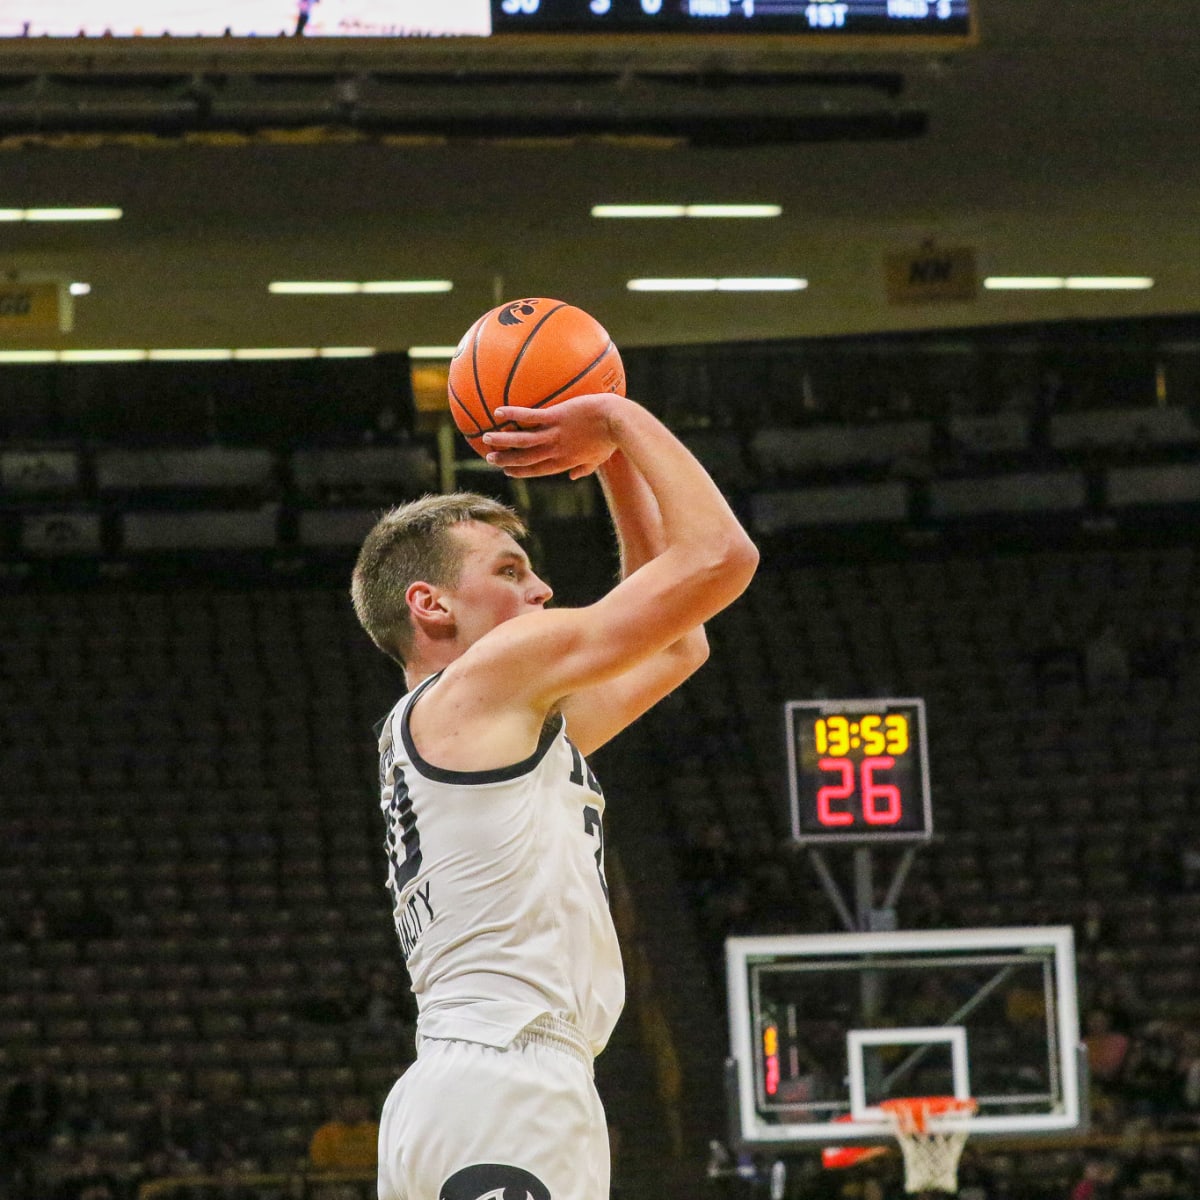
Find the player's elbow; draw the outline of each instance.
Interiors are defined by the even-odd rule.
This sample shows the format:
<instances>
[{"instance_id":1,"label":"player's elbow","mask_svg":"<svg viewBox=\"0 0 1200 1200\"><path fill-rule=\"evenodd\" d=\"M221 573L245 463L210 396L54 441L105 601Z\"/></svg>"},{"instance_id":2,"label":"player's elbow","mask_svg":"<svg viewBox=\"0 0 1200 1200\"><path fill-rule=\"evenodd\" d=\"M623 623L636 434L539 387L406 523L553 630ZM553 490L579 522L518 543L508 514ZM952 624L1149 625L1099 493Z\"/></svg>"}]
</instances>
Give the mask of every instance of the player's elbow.
<instances>
[{"instance_id":1,"label":"player's elbow","mask_svg":"<svg viewBox=\"0 0 1200 1200\"><path fill-rule=\"evenodd\" d=\"M740 594L748 586L756 572L760 559L759 550L747 533L739 527L725 538L720 548L718 571L723 579Z\"/></svg>"},{"instance_id":2,"label":"player's elbow","mask_svg":"<svg viewBox=\"0 0 1200 1200\"><path fill-rule=\"evenodd\" d=\"M684 679L701 668L710 658L710 646L703 626L698 626L690 631L670 649L680 663Z\"/></svg>"},{"instance_id":3,"label":"player's elbow","mask_svg":"<svg viewBox=\"0 0 1200 1200\"><path fill-rule=\"evenodd\" d=\"M740 529L724 537L708 541L700 551L689 556L688 578L684 590L691 593L704 611L701 621L718 612L738 598L750 583L758 564L759 554L753 542Z\"/></svg>"}]
</instances>

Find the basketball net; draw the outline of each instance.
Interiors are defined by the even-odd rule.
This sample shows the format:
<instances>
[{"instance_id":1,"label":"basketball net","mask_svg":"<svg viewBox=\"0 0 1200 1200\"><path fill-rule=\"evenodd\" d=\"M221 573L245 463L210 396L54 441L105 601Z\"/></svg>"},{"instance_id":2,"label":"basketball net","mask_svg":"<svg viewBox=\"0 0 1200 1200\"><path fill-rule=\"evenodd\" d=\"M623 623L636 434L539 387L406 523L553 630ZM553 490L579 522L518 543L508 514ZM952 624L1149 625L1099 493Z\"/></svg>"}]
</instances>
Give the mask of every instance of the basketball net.
<instances>
[{"instance_id":1,"label":"basketball net","mask_svg":"<svg viewBox=\"0 0 1200 1200\"><path fill-rule=\"evenodd\" d=\"M954 1119L968 1117L977 1110L976 1100L944 1097L903 1098L884 1101L880 1106L891 1125L902 1152L905 1166L905 1186L908 1194L932 1190L957 1193L957 1167L970 1130L964 1121Z\"/></svg>"}]
</instances>

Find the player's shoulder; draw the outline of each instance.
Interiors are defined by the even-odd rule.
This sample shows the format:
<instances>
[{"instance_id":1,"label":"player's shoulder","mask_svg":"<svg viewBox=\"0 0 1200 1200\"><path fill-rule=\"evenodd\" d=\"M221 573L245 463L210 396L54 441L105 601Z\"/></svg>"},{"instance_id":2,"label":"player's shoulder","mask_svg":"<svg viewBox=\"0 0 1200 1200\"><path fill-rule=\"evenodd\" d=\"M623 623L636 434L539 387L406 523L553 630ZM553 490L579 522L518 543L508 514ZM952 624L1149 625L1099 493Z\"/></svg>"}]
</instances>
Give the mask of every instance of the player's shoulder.
<instances>
[{"instance_id":1,"label":"player's shoulder","mask_svg":"<svg viewBox=\"0 0 1200 1200\"><path fill-rule=\"evenodd\" d=\"M528 612L503 622L479 639L446 669L445 675L465 678L497 673L502 676L531 671L562 653L587 625L586 609L553 608Z\"/></svg>"}]
</instances>

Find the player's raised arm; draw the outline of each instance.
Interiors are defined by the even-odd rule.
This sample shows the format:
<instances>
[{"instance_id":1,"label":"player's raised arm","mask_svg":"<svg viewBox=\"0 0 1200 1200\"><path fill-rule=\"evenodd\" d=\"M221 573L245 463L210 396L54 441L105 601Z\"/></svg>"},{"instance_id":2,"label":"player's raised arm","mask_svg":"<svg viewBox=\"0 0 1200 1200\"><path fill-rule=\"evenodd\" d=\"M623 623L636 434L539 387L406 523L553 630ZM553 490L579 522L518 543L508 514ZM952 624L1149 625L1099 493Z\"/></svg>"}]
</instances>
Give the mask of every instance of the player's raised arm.
<instances>
[{"instance_id":1,"label":"player's raised arm","mask_svg":"<svg viewBox=\"0 0 1200 1200\"><path fill-rule=\"evenodd\" d=\"M522 431L489 433L483 441L490 447L489 460L516 477L568 472L577 477L595 469L619 449L646 482L661 515L662 549L598 601L584 609L549 611L517 619L496 630L485 653L512 663L509 686L539 705L552 705L581 689L618 676L672 645L731 603L745 590L756 568L759 554L718 488L685 446L653 415L631 400L610 394L581 397L546 409L499 408L496 419L521 424ZM521 670L522 656L528 655L529 671Z\"/></svg>"}]
</instances>

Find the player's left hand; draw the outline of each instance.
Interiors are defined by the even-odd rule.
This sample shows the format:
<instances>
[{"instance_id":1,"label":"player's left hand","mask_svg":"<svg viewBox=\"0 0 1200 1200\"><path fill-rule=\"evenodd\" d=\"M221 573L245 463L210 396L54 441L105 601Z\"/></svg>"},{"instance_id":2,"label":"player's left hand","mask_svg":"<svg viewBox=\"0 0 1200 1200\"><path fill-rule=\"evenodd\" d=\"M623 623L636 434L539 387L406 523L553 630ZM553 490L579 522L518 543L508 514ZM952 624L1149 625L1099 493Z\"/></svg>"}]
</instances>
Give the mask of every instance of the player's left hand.
<instances>
[{"instance_id":1,"label":"player's left hand","mask_svg":"<svg viewBox=\"0 0 1200 1200\"><path fill-rule=\"evenodd\" d=\"M610 392L576 397L545 408L498 407L492 415L497 422L515 422L520 430L495 430L483 435L487 461L500 468L511 477L537 477L567 472L573 481L591 474L610 457L616 448L612 425L613 406L623 400Z\"/></svg>"}]
</instances>

